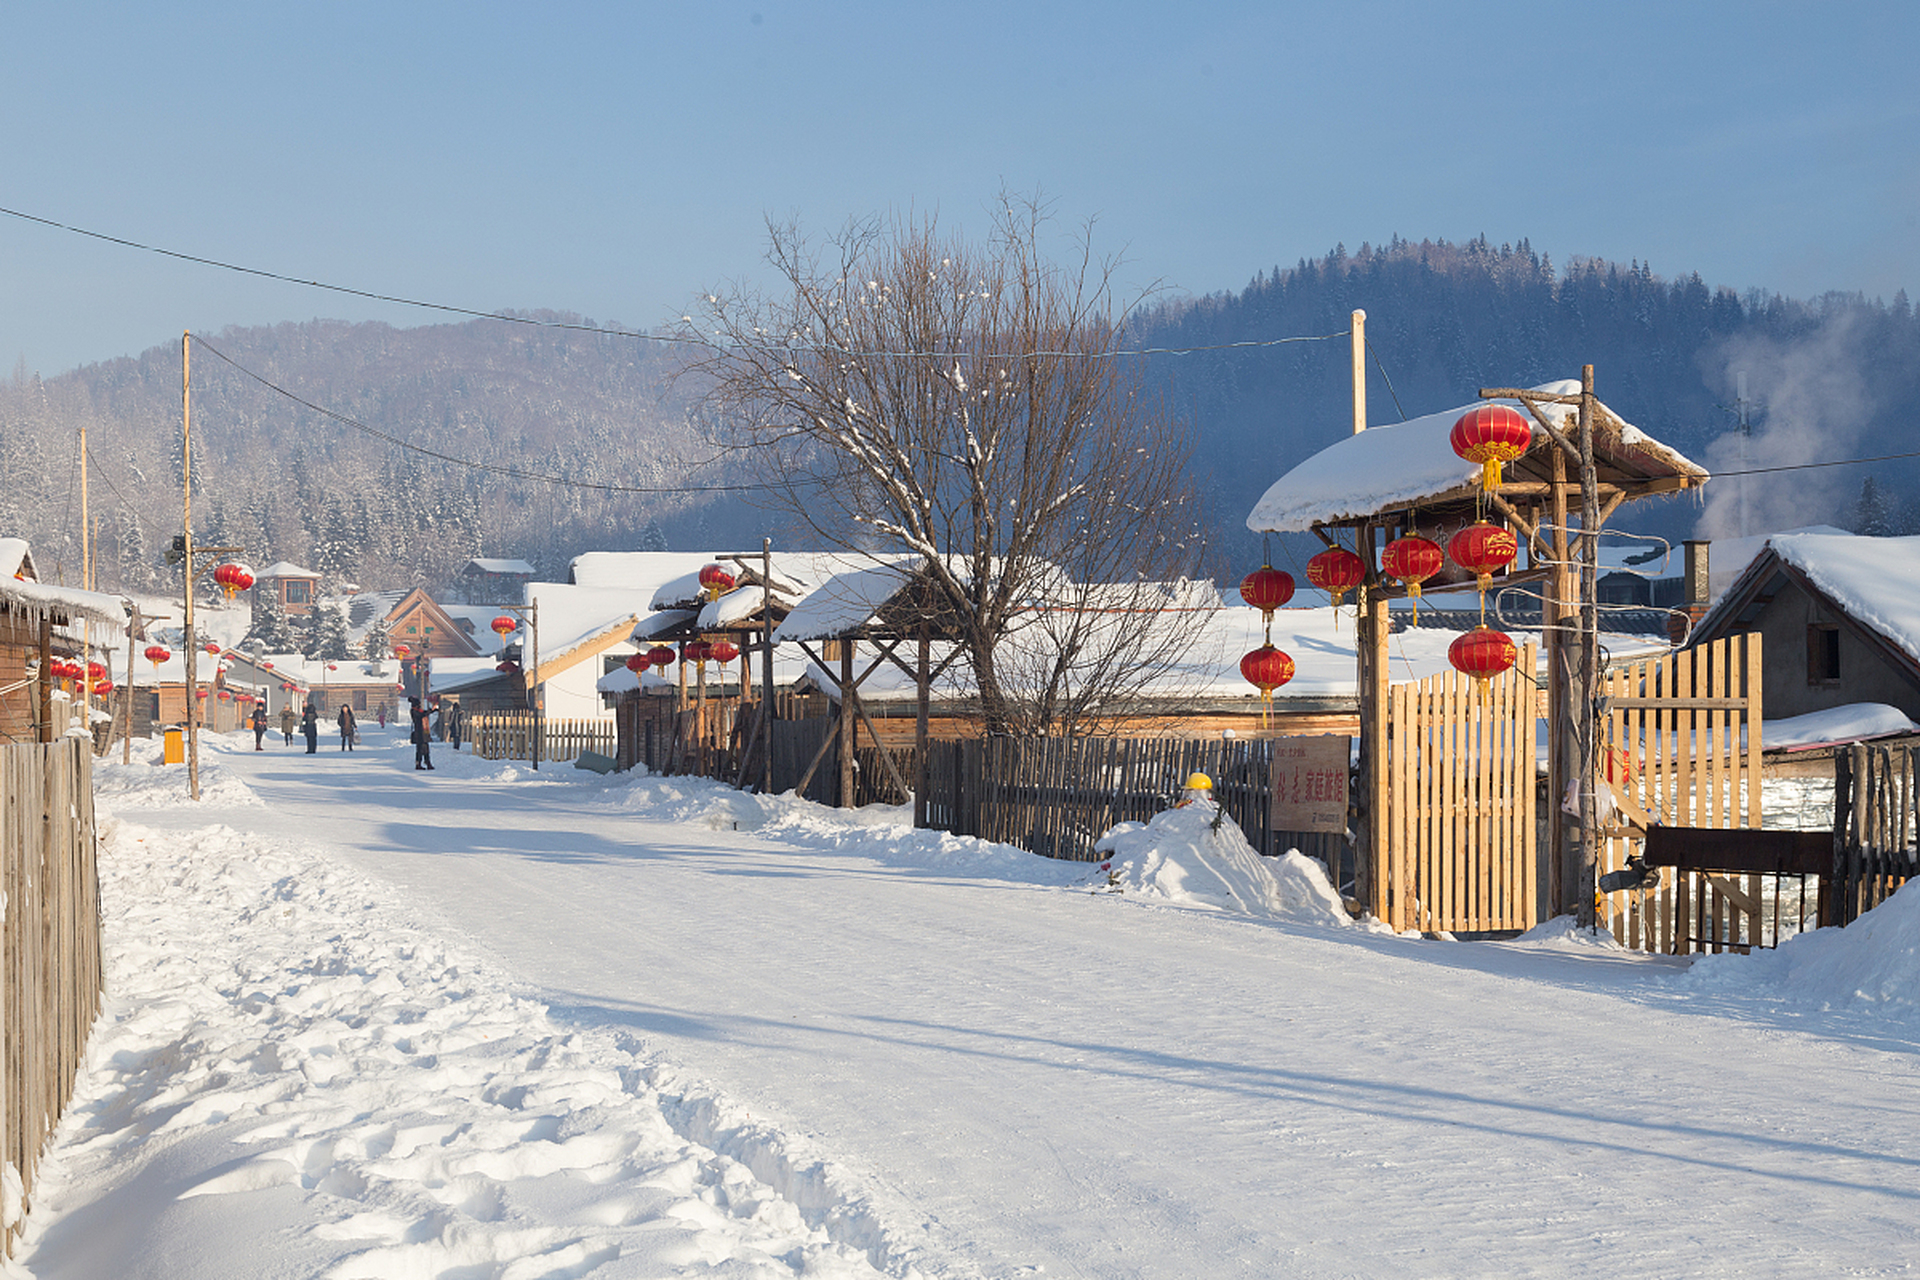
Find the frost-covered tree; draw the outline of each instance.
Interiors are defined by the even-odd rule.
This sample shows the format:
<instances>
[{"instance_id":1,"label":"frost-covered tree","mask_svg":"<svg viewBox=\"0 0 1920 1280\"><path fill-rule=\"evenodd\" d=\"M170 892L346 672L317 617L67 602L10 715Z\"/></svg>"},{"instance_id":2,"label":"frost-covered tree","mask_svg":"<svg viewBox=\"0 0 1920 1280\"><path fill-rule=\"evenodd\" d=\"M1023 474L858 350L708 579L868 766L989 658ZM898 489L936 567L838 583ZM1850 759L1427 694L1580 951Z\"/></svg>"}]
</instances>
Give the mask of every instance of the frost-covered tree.
<instances>
[{"instance_id":1,"label":"frost-covered tree","mask_svg":"<svg viewBox=\"0 0 1920 1280\"><path fill-rule=\"evenodd\" d=\"M825 545L877 559L917 558L924 567L925 598L918 607L963 645L988 731L1030 735L1072 730L1129 712L1140 691L1175 668L1206 615L1169 594L1168 585L1198 575L1202 552L1185 425L1139 387L1138 365L1115 357L1126 344L1128 309L1115 295L1113 269L1082 244L1067 266L1046 257L1047 216L1034 202L1003 201L991 241L977 245L941 232L932 218L857 225L822 247L791 227L771 227L769 256L780 291L767 295L745 288L710 296L702 331L720 340L697 366L715 389L709 402L774 496Z\"/></svg>"},{"instance_id":2,"label":"frost-covered tree","mask_svg":"<svg viewBox=\"0 0 1920 1280\"><path fill-rule=\"evenodd\" d=\"M345 613L338 605L328 604L320 607L316 612L310 642L311 656L324 661L342 661L351 658L348 624Z\"/></svg>"},{"instance_id":3,"label":"frost-covered tree","mask_svg":"<svg viewBox=\"0 0 1920 1280\"><path fill-rule=\"evenodd\" d=\"M1853 514L1852 526L1855 533L1865 536L1884 537L1894 534L1894 524L1891 506L1873 476L1869 475L1864 480Z\"/></svg>"},{"instance_id":4,"label":"frost-covered tree","mask_svg":"<svg viewBox=\"0 0 1920 1280\"><path fill-rule=\"evenodd\" d=\"M294 631L276 591L266 590L256 604L253 615L253 624L244 640L248 642L257 640L268 653L285 653L294 651L300 647Z\"/></svg>"},{"instance_id":5,"label":"frost-covered tree","mask_svg":"<svg viewBox=\"0 0 1920 1280\"><path fill-rule=\"evenodd\" d=\"M391 654L391 640L388 627L383 618L372 624L363 639L362 646L365 657L372 661L379 662Z\"/></svg>"}]
</instances>

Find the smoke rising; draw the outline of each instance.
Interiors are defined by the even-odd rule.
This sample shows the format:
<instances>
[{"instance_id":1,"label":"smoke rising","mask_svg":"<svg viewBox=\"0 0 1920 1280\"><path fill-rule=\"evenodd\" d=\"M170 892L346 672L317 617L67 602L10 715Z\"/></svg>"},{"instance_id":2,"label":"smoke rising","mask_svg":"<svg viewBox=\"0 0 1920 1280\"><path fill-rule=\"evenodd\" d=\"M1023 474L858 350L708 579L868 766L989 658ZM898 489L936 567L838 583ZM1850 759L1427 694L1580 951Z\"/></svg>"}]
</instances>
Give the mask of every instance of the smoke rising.
<instances>
[{"instance_id":1,"label":"smoke rising","mask_svg":"<svg viewBox=\"0 0 1920 1280\"><path fill-rule=\"evenodd\" d=\"M1856 468L1802 470L1743 476L1726 473L1762 468L1792 466L1853 456L1864 439L1874 405L1859 358L1856 312L1845 308L1827 316L1815 331L1793 341L1755 335L1731 339L1702 354L1701 365L1709 383L1733 403L1738 373L1745 372L1749 399L1758 403L1749 415L1750 437L1732 429L1709 444L1702 461L1716 476L1706 487L1706 506L1696 526L1695 537L1714 539L1769 533L1819 523L1842 523L1860 479Z\"/></svg>"}]
</instances>

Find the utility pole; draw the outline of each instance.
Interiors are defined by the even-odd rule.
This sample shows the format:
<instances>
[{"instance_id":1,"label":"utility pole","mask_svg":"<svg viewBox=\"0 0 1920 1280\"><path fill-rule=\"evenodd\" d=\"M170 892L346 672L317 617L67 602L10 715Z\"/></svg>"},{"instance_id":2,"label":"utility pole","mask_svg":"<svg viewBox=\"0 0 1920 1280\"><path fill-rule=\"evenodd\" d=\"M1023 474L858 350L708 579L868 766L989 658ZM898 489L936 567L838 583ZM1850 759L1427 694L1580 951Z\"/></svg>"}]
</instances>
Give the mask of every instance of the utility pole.
<instances>
[{"instance_id":1,"label":"utility pole","mask_svg":"<svg viewBox=\"0 0 1920 1280\"><path fill-rule=\"evenodd\" d=\"M196 697L196 658L198 647L194 624L194 556L191 509L192 476L191 472L190 331L183 331L182 350L183 530L182 544L184 593L183 627L185 696L188 745L188 769L191 799L197 802L200 798L198 766L198 731Z\"/></svg>"}]
</instances>

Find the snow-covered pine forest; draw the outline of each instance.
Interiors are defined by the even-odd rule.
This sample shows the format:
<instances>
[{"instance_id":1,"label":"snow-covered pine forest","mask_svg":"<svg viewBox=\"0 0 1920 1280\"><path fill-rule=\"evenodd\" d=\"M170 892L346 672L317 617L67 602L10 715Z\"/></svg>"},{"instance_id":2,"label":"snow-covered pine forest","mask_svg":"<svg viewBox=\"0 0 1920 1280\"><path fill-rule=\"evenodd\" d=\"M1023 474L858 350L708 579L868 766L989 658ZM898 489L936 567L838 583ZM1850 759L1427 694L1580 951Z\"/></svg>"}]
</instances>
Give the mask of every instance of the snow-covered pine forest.
<instances>
[{"instance_id":1,"label":"snow-covered pine forest","mask_svg":"<svg viewBox=\"0 0 1920 1280\"><path fill-rule=\"evenodd\" d=\"M477 469L404 449L290 400L203 352L194 359L198 535L243 546L254 565L286 559L369 589L443 585L468 556L513 556L556 578L574 554L595 549L663 549L787 534L741 494L700 491L738 477L698 426L697 387L673 378L679 354L665 343L488 321L411 328L318 321L210 334L225 355L313 404ZM1136 320L1140 346L1187 348L1344 331L1353 307L1369 310L1369 337L1379 361L1368 391L1376 423L1462 401L1489 383L1532 385L1594 362L1603 396L1645 429L1723 474L1742 467L1905 452L1905 410L1920 398L1920 323L1904 293L1889 301L1835 293L1811 301L1711 287L1696 275L1580 258L1559 265L1530 248L1475 241L1397 241L1260 271L1241 292L1162 301ZM174 586L160 554L178 523L180 366L177 336L140 354L47 377L23 367L0 381L0 523L32 541L50 577L78 581L77 432L89 428L102 587L140 591ZM1229 555L1244 547L1244 515L1267 482L1345 430L1349 389L1345 351L1311 342L1147 358L1147 385L1192 419L1213 545ZM1920 532L1920 470L1902 461L1883 465L1864 509L1857 471L1812 471L1755 493L1757 528L1882 522L1887 533ZM1683 538L1714 511L1711 497L1643 504L1634 514L1644 531ZM669 492L619 495L513 477L502 469ZM1735 375L1747 372L1749 435L1739 438Z\"/></svg>"}]
</instances>

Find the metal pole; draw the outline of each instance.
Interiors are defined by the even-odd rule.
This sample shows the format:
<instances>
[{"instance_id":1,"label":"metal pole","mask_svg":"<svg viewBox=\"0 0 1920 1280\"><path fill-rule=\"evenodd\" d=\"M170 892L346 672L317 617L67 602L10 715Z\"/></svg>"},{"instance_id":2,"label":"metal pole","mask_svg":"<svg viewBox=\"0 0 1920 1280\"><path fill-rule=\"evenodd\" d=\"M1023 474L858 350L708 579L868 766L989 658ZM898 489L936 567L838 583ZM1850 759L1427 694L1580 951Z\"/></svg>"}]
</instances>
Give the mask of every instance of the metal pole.
<instances>
[{"instance_id":1,"label":"metal pole","mask_svg":"<svg viewBox=\"0 0 1920 1280\"><path fill-rule=\"evenodd\" d=\"M542 686L539 679L539 654L537 597L530 594L530 605L533 661L532 680L529 691L534 718L533 744L531 749L533 769L537 771L542 753L544 724Z\"/></svg>"}]
</instances>

